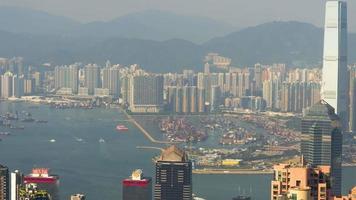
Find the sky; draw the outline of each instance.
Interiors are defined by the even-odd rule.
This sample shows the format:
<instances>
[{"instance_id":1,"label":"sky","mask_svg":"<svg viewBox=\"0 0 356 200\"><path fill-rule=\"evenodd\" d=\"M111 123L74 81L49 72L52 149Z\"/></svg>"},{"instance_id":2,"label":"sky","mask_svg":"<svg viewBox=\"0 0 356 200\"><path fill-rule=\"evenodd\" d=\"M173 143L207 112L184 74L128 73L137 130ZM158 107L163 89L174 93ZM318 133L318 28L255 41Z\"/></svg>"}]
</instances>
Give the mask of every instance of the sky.
<instances>
[{"instance_id":1,"label":"sky","mask_svg":"<svg viewBox=\"0 0 356 200\"><path fill-rule=\"evenodd\" d=\"M233 25L241 28L260 24L272 21L283 21L294 20L311 23L321 27L323 23L325 6L326 0L0 0L0 5L15 6L19 6L44 11L53 14L68 17L83 22L102 21L106 21L131 13L146 10L163 10L185 15L207 17ZM356 32L356 0L348 0L349 27L351 31Z\"/></svg>"}]
</instances>

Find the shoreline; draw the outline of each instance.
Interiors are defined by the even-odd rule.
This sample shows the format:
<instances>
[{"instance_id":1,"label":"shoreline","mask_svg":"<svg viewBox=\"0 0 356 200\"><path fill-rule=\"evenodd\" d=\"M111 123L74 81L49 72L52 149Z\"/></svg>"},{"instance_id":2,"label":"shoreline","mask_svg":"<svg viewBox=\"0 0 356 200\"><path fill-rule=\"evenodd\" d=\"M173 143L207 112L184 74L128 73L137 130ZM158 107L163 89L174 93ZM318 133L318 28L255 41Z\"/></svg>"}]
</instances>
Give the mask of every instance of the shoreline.
<instances>
[{"instance_id":1,"label":"shoreline","mask_svg":"<svg viewBox=\"0 0 356 200\"><path fill-rule=\"evenodd\" d=\"M232 174L251 175L267 175L275 173L272 171L274 170L269 170L265 171L263 170L245 169L194 169L193 172L193 174L206 175L213 175Z\"/></svg>"}]
</instances>

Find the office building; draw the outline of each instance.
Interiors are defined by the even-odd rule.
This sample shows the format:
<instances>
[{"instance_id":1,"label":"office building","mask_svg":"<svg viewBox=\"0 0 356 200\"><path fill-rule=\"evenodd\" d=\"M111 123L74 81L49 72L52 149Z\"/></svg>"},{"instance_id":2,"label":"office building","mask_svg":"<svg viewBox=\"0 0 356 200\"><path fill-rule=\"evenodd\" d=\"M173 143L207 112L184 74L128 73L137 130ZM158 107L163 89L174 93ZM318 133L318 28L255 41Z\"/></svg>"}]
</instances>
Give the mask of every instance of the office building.
<instances>
[{"instance_id":1,"label":"office building","mask_svg":"<svg viewBox=\"0 0 356 200\"><path fill-rule=\"evenodd\" d=\"M9 185L10 187L9 181L10 183L9 175L9 171L7 167L5 166L0 165L0 200L10 200L10 190Z\"/></svg>"},{"instance_id":2,"label":"office building","mask_svg":"<svg viewBox=\"0 0 356 200\"><path fill-rule=\"evenodd\" d=\"M348 96L349 86L348 82L347 63L347 6L346 2L333 0L326 3L325 25L324 40L324 54L323 58L322 83L321 99L323 99L335 109L335 113L340 117L344 130L348 129Z\"/></svg>"},{"instance_id":3,"label":"office building","mask_svg":"<svg viewBox=\"0 0 356 200\"><path fill-rule=\"evenodd\" d=\"M32 173L24 177L24 184L28 185L31 184L35 184L37 189L47 191L53 200L59 200L59 177L56 175L52 175L49 173L49 169L45 168L33 168Z\"/></svg>"},{"instance_id":4,"label":"office building","mask_svg":"<svg viewBox=\"0 0 356 200\"><path fill-rule=\"evenodd\" d=\"M73 194L75 195L71 195L71 199L69 200L85 200L85 195L81 194Z\"/></svg>"},{"instance_id":5,"label":"office building","mask_svg":"<svg viewBox=\"0 0 356 200\"><path fill-rule=\"evenodd\" d=\"M156 162L156 179L154 191L154 200L192 200L192 163L188 159L186 153L175 146L171 146L163 151L160 157Z\"/></svg>"},{"instance_id":6,"label":"office building","mask_svg":"<svg viewBox=\"0 0 356 200\"><path fill-rule=\"evenodd\" d=\"M312 166L331 166L331 184L333 195L341 195L341 181L342 147L342 134L340 121L339 117L335 113L334 108L323 100L308 109L302 119L301 126L302 131L301 142L301 152L304 157L306 163Z\"/></svg>"},{"instance_id":7,"label":"office building","mask_svg":"<svg viewBox=\"0 0 356 200\"><path fill-rule=\"evenodd\" d=\"M11 200L19 200L19 196L20 196L19 192L21 188L24 184L24 178L22 174L17 170L11 173Z\"/></svg>"},{"instance_id":8,"label":"office building","mask_svg":"<svg viewBox=\"0 0 356 200\"><path fill-rule=\"evenodd\" d=\"M138 169L138 170L133 171L131 177L122 181L123 189L123 200L152 200L152 182L150 177L144 177L142 172L143 171Z\"/></svg>"}]
</instances>

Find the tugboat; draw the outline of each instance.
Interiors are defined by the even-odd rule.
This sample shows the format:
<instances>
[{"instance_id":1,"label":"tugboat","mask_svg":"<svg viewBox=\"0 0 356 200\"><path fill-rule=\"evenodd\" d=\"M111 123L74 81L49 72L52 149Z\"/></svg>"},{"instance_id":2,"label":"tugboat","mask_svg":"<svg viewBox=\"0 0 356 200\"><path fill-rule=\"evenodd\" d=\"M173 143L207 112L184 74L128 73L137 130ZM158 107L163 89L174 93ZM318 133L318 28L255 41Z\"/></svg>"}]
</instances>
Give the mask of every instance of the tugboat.
<instances>
[{"instance_id":1,"label":"tugboat","mask_svg":"<svg viewBox=\"0 0 356 200\"><path fill-rule=\"evenodd\" d=\"M117 131L128 131L129 130L126 126L122 125L117 125L116 128Z\"/></svg>"}]
</instances>

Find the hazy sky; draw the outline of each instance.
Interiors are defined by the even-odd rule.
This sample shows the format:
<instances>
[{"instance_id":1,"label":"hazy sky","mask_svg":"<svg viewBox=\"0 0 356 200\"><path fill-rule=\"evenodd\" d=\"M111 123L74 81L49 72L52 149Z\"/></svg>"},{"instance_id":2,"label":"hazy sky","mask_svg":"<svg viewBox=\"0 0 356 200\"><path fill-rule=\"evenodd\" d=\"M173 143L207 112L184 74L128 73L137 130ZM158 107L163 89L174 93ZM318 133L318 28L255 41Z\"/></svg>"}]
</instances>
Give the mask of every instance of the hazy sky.
<instances>
[{"instance_id":1,"label":"hazy sky","mask_svg":"<svg viewBox=\"0 0 356 200\"><path fill-rule=\"evenodd\" d=\"M235 26L242 27L254 25L275 20L295 20L312 23L321 27L323 21L324 15L325 0L0 0L0 5L7 5L27 7L44 11L53 14L70 17L82 22L87 22L101 20L109 20L126 14L143 10L152 9L170 11L179 14L198 16L203 16L226 22ZM356 0L348 0L349 18L349 26L352 31L356 33Z\"/></svg>"}]
</instances>

